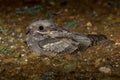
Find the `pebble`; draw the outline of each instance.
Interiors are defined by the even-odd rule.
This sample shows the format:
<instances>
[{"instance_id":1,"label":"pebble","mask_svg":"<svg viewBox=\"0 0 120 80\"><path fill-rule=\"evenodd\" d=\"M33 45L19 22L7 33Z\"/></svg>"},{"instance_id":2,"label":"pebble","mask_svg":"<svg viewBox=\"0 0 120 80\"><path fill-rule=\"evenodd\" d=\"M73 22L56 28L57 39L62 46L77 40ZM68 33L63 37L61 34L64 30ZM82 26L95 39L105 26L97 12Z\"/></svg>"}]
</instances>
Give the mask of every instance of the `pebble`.
<instances>
[{"instance_id":1,"label":"pebble","mask_svg":"<svg viewBox=\"0 0 120 80\"><path fill-rule=\"evenodd\" d=\"M113 37L113 34L109 35L112 37Z\"/></svg>"},{"instance_id":2,"label":"pebble","mask_svg":"<svg viewBox=\"0 0 120 80\"><path fill-rule=\"evenodd\" d=\"M28 64L28 59L26 59L25 60L18 62L21 64L19 65L24 65Z\"/></svg>"},{"instance_id":3,"label":"pebble","mask_svg":"<svg viewBox=\"0 0 120 80\"><path fill-rule=\"evenodd\" d=\"M24 49L21 50L24 52L26 52L26 50Z\"/></svg>"},{"instance_id":4,"label":"pebble","mask_svg":"<svg viewBox=\"0 0 120 80\"><path fill-rule=\"evenodd\" d=\"M11 43L15 42L14 41L14 38L12 38L8 41Z\"/></svg>"},{"instance_id":5,"label":"pebble","mask_svg":"<svg viewBox=\"0 0 120 80\"><path fill-rule=\"evenodd\" d=\"M109 74L111 73L111 69L107 67L103 66L105 67L101 67L100 66L99 71L104 73Z\"/></svg>"},{"instance_id":6,"label":"pebble","mask_svg":"<svg viewBox=\"0 0 120 80\"><path fill-rule=\"evenodd\" d=\"M49 60L49 58L47 57L42 60Z\"/></svg>"},{"instance_id":7,"label":"pebble","mask_svg":"<svg viewBox=\"0 0 120 80\"><path fill-rule=\"evenodd\" d=\"M26 62L28 62L28 59L25 59Z\"/></svg>"},{"instance_id":8,"label":"pebble","mask_svg":"<svg viewBox=\"0 0 120 80\"><path fill-rule=\"evenodd\" d=\"M48 3L51 5L54 6L56 5L55 2L52 1Z\"/></svg>"},{"instance_id":9,"label":"pebble","mask_svg":"<svg viewBox=\"0 0 120 80\"><path fill-rule=\"evenodd\" d=\"M92 23L91 22L88 22L87 21L86 26L91 27L92 25Z\"/></svg>"},{"instance_id":10,"label":"pebble","mask_svg":"<svg viewBox=\"0 0 120 80\"><path fill-rule=\"evenodd\" d=\"M118 63L117 65L114 66L119 67Z\"/></svg>"},{"instance_id":11,"label":"pebble","mask_svg":"<svg viewBox=\"0 0 120 80\"><path fill-rule=\"evenodd\" d=\"M14 36L15 36L15 33L13 31L11 35Z\"/></svg>"},{"instance_id":12,"label":"pebble","mask_svg":"<svg viewBox=\"0 0 120 80\"><path fill-rule=\"evenodd\" d=\"M26 47L22 45L19 47L24 48Z\"/></svg>"},{"instance_id":13,"label":"pebble","mask_svg":"<svg viewBox=\"0 0 120 80\"><path fill-rule=\"evenodd\" d=\"M17 46L12 46L14 45L10 46L10 48L15 49L16 47Z\"/></svg>"},{"instance_id":14,"label":"pebble","mask_svg":"<svg viewBox=\"0 0 120 80\"><path fill-rule=\"evenodd\" d=\"M63 10L66 12L70 11L66 8L66 9Z\"/></svg>"},{"instance_id":15,"label":"pebble","mask_svg":"<svg viewBox=\"0 0 120 80\"><path fill-rule=\"evenodd\" d=\"M120 43L116 42L115 45L120 45Z\"/></svg>"},{"instance_id":16,"label":"pebble","mask_svg":"<svg viewBox=\"0 0 120 80\"><path fill-rule=\"evenodd\" d=\"M87 27L87 30L90 30L90 27Z\"/></svg>"},{"instance_id":17,"label":"pebble","mask_svg":"<svg viewBox=\"0 0 120 80\"><path fill-rule=\"evenodd\" d=\"M25 55L26 54L21 54L21 57L24 57Z\"/></svg>"}]
</instances>

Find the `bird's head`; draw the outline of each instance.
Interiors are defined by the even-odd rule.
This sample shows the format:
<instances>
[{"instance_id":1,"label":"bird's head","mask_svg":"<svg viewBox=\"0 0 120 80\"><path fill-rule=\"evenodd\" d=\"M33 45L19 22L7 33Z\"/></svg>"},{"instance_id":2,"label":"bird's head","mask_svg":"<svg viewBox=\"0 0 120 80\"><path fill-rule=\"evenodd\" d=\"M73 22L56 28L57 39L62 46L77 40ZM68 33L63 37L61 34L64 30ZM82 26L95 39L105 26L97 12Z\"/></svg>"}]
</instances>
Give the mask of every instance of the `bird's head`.
<instances>
[{"instance_id":1,"label":"bird's head","mask_svg":"<svg viewBox=\"0 0 120 80\"><path fill-rule=\"evenodd\" d=\"M56 25L52 22L48 20L39 20L35 22L34 22L27 27L26 30L27 28L27 33L34 34L42 34L43 35L50 34L50 32L56 29L55 26Z\"/></svg>"}]
</instances>

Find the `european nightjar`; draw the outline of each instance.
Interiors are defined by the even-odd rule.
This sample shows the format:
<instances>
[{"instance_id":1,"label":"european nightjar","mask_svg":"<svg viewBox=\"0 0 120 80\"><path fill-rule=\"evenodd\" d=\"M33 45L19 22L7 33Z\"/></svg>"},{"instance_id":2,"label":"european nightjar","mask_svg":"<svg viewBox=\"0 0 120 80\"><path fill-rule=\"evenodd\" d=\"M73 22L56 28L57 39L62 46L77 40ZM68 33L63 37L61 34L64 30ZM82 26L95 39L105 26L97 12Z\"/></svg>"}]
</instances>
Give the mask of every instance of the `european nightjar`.
<instances>
[{"instance_id":1,"label":"european nightjar","mask_svg":"<svg viewBox=\"0 0 120 80\"><path fill-rule=\"evenodd\" d=\"M79 33L66 29L67 28L57 26L52 22L48 20L40 20L36 21L32 23L26 28L28 32L27 33L26 41L29 47L29 48L38 53L54 53L58 54L65 53L74 53L78 51L84 51L88 48L95 45L102 44L109 44L114 43L114 41L107 39L108 38L104 35L100 34L87 34L89 35Z\"/></svg>"}]
</instances>

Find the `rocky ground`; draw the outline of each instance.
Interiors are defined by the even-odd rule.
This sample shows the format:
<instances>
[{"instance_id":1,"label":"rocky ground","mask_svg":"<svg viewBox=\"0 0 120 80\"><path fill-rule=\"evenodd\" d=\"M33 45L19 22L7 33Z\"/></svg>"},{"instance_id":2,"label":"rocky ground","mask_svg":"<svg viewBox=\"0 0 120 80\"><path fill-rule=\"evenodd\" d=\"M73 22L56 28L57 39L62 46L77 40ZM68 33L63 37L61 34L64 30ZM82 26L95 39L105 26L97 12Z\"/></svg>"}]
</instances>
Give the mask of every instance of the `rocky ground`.
<instances>
[{"instance_id":1,"label":"rocky ground","mask_svg":"<svg viewBox=\"0 0 120 80\"><path fill-rule=\"evenodd\" d=\"M91 3L87 0L63 0L59 1L55 0L24 0L18 1L14 0L8 1L10 0L0 0L0 80L120 80L120 1L114 0L106 1L108 0L91 0ZM30 50L25 43L26 30L25 29L28 25L34 21L38 20L39 19L48 19L52 20L58 25L62 25L74 31L85 34L90 34L88 33L97 34L105 34L109 38L115 41L115 44L107 46L100 45L89 48L87 51L83 52L79 52L75 54L64 54L60 55L48 54L38 54Z\"/></svg>"}]
</instances>

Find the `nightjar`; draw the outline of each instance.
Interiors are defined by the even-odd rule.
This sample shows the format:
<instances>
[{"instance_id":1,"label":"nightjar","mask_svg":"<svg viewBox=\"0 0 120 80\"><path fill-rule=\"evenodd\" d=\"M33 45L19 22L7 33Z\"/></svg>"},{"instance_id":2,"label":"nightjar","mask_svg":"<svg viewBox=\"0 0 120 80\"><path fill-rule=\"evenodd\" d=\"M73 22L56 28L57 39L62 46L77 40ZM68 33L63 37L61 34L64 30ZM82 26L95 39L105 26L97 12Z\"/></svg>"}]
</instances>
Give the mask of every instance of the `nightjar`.
<instances>
[{"instance_id":1,"label":"nightjar","mask_svg":"<svg viewBox=\"0 0 120 80\"><path fill-rule=\"evenodd\" d=\"M95 45L102 44L110 44L115 42L106 38L108 37L104 36L106 35L98 34L89 34L87 35L75 32L67 29L63 27L58 27L52 22L48 20L40 20L36 21L29 25L26 29L27 29L27 33L26 42L28 44L29 48L38 53L54 53L58 54L65 53L74 53L80 51L84 51L88 48Z\"/></svg>"}]
</instances>

